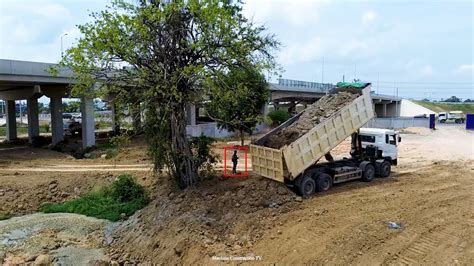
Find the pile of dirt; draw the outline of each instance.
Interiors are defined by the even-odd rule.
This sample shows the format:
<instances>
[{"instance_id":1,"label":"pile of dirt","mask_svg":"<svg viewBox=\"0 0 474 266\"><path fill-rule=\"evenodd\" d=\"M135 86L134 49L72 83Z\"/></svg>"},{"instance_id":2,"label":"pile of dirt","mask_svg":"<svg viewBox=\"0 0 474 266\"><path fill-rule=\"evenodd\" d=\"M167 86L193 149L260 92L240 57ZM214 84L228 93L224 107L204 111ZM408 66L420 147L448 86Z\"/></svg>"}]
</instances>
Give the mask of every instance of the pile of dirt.
<instances>
[{"instance_id":1,"label":"pile of dirt","mask_svg":"<svg viewBox=\"0 0 474 266\"><path fill-rule=\"evenodd\" d=\"M225 254L232 254L236 255L251 254L252 247L262 237L265 230L272 228L279 223L278 219L280 215L294 210L296 205L301 203L302 199L287 189L285 185L262 178L252 178L250 179L232 179L208 180L195 187L178 192L168 192L163 188L153 196L155 200L115 229L110 242L109 253L113 260L133 262L169 264L179 264L185 262L191 264L203 261L203 256L217 256Z\"/></svg>"},{"instance_id":2,"label":"pile of dirt","mask_svg":"<svg viewBox=\"0 0 474 266\"><path fill-rule=\"evenodd\" d=\"M312 105L308 106L298 119L290 125L268 138L264 145L265 146L278 149L293 142L326 119L354 100L359 95L347 92L338 92L340 93L326 95Z\"/></svg>"},{"instance_id":3,"label":"pile of dirt","mask_svg":"<svg viewBox=\"0 0 474 266\"><path fill-rule=\"evenodd\" d=\"M4 265L76 265L105 265L97 263L109 261L108 257L104 254L102 249L100 248L104 239L103 233L105 227L110 226L111 222L75 214L42 214L38 213L25 216L12 218L4 221L0 221L0 262Z\"/></svg>"},{"instance_id":4,"label":"pile of dirt","mask_svg":"<svg viewBox=\"0 0 474 266\"><path fill-rule=\"evenodd\" d=\"M42 173L5 172L0 174L0 180L4 181L0 185L0 214L17 215L28 214L34 212L43 204L47 202L52 203L59 203L76 198L82 194L90 191L96 186L108 185L115 179L115 175L108 173L68 173L69 177L63 177L55 173L39 175ZM18 184L14 184L14 179L18 180ZM21 181L29 183L22 185Z\"/></svg>"}]
</instances>

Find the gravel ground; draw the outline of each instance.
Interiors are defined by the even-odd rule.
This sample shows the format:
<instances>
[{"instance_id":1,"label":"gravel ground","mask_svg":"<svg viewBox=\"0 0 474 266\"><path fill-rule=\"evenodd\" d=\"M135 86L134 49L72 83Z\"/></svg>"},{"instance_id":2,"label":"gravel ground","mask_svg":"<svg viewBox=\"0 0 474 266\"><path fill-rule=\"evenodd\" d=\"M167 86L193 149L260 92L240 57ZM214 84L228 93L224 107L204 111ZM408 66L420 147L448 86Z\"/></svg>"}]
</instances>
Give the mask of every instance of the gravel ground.
<instances>
[{"instance_id":1,"label":"gravel ground","mask_svg":"<svg viewBox=\"0 0 474 266\"><path fill-rule=\"evenodd\" d=\"M82 265L95 263L96 261L109 260L100 248L104 238L103 233L106 226L110 226L111 222L75 214L47 214L37 213L35 214L12 218L4 221L0 221L0 261L4 261L5 264L16 264L35 261L39 257L43 258L48 257L50 262L59 263L65 265L78 264Z\"/></svg>"}]
</instances>

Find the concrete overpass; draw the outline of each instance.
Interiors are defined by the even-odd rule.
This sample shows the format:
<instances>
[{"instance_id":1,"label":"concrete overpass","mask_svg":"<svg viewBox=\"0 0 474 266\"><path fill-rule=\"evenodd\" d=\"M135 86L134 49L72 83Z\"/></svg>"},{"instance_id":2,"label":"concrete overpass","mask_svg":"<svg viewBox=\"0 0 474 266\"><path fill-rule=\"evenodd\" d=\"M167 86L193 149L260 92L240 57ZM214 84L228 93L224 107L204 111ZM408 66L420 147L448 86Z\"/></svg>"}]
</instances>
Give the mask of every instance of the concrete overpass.
<instances>
[{"instance_id":1,"label":"concrete overpass","mask_svg":"<svg viewBox=\"0 0 474 266\"><path fill-rule=\"evenodd\" d=\"M318 100L325 95L330 90L336 87L335 85L327 83L321 83L284 79L280 79L278 83L270 83L270 101L276 108L284 103L285 106L292 108L300 103L306 104L310 104ZM401 98L388 95L372 94L372 97L374 105L374 109L377 117L394 117L400 115L400 108Z\"/></svg>"},{"instance_id":2,"label":"concrete overpass","mask_svg":"<svg viewBox=\"0 0 474 266\"><path fill-rule=\"evenodd\" d=\"M61 71L57 75L53 75L48 72L49 68L56 65L54 64L13 60L0 59L0 99L5 100L6 128L6 136L7 140L12 140L17 138L17 134L15 108L15 100L27 100L28 135L30 143L34 137L39 136L38 98L44 95L50 98L51 122L52 143L56 144L64 139L64 135L62 110L62 98L68 98L70 94L69 86L73 80L71 80L72 72L67 70ZM81 98L82 128L83 147L87 147L95 145L94 119L94 107L92 98Z\"/></svg>"}]
</instances>

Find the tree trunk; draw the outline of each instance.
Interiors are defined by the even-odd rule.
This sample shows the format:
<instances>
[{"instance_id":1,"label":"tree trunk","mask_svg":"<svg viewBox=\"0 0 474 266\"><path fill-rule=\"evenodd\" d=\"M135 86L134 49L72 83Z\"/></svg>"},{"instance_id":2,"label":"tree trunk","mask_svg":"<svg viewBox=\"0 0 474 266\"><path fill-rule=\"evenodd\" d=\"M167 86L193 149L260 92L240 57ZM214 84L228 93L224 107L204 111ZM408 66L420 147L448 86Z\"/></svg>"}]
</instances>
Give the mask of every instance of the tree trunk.
<instances>
[{"instance_id":1,"label":"tree trunk","mask_svg":"<svg viewBox=\"0 0 474 266\"><path fill-rule=\"evenodd\" d=\"M177 106L171 114L171 135L172 139L171 148L171 154L173 162L172 173L178 182L178 184L182 189L190 186L199 181L199 177L194 163L193 158L186 135L186 118L184 106Z\"/></svg>"},{"instance_id":2,"label":"tree trunk","mask_svg":"<svg viewBox=\"0 0 474 266\"><path fill-rule=\"evenodd\" d=\"M241 146L244 146L244 133L243 129L240 129L240 136L241 142Z\"/></svg>"},{"instance_id":3,"label":"tree trunk","mask_svg":"<svg viewBox=\"0 0 474 266\"><path fill-rule=\"evenodd\" d=\"M140 105L139 103L134 105L131 108L132 123L134 134L137 135L141 133L142 131L141 118L141 114Z\"/></svg>"}]
</instances>

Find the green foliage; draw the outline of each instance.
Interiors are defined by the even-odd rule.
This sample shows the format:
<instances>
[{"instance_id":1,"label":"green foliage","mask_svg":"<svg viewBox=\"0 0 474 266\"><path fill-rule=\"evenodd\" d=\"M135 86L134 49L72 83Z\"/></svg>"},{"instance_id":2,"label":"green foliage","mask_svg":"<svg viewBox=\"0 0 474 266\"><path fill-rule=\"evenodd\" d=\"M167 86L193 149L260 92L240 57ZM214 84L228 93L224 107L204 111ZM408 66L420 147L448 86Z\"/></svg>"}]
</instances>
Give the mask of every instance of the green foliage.
<instances>
[{"instance_id":1,"label":"green foliage","mask_svg":"<svg viewBox=\"0 0 474 266\"><path fill-rule=\"evenodd\" d=\"M45 131L43 132L49 133L50 129L50 127L49 123L45 123L45 124L40 125L40 130Z\"/></svg>"},{"instance_id":2,"label":"green foliage","mask_svg":"<svg viewBox=\"0 0 474 266\"><path fill-rule=\"evenodd\" d=\"M28 128L26 124L23 124L17 123L17 134L20 135L27 134L28 132ZM0 136L6 136L6 124L2 124L4 125L0 125ZM40 133L46 133L49 131L46 131L46 127L42 126L40 126ZM49 130L49 125L48 128Z\"/></svg>"},{"instance_id":3,"label":"green foliage","mask_svg":"<svg viewBox=\"0 0 474 266\"><path fill-rule=\"evenodd\" d=\"M212 144L216 141L214 138L208 137L202 135L200 136L191 138L190 144L193 155L194 161L197 168L201 173L203 175L210 175L213 170L213 165L218 161L218 157L212 150Z\"/></svg>"},{"instance_id":4,"label":"green foliage","mask_svg":"<svg viewBox=\"0 0 474 266\"><path fill-rule=\"evenodd\" d=\"M262 108L267 103L269 94L268 85L263 75L253 66L243 67L236 67L232 66L228 72L219 74L210 84L211 89L210 98L210 102L207 107L210 117L217 121L220 128L224 128L230 131L239 131L243 146L243 131L251 134L258 122L262 122Z\"/></svg>"},{"instance_id":5,"label":"green foliage","mask_svg":"<svg viewBox=\"0 0 474 266\"><path fill-rule=\"evenodd\" d=\"M111 122L109 121L99 120L95 122L96 128L102 129L103 128L107 128L111 127Z\"/></svg>"},{"instance_id":6,"label":"green foliage","mask_svg":"<svg viewBox=\"0 0 474 266\"><path fill-rule=\"evenodd\" d=\"M202 101L210 91L204 85L228 72L235 66L252 66L260 73L265 70L271 70L276 67L272 54L279 44L271 34L266 33L266 29L246 19L242 14L242 3L238 1L195 0L183 1L157 1L147 0L135 1L115 0L107 10L91 14L91 22L78 26L82 36L74 47L68 49L60 64L69 68L74 72L75 81L72 91L74 95L94 97L98 95L114 95L117 108L125 108L138 105L148 113L145 118L145 129L150 153L157 171L166 166L182 187L190 185L199 180L191 149L186 136L186 119L185 108L188 103ZM99 86L94 86L99 78Z\"/></svg>"},{"instance_id":7,"label":"green foliage","mask_svg":"<svg viewBox=\"0 0 474 266\"><path fill-rule=\"evenodd\" d=\"M60 212L84 214L85 215L102 219L107 219L113 221L117 221L121 219L130 216L136 211L146 206L149 200L146 192L142 186L138 184L132 176L126 175L122 175L117 178L110 187L101 188L83 195L79 198L75 199L59 204L51 204L49 203L41 206L40 211L47 213L56 213Z\"/></svg>"},{"instance_id":8,"label":"green foliage","mask_svg":"<svg viewBox=\"0 0 474 266\"><path fill-rule=\"evenodd\" d=\"M121 175L114 181L111 187L110 195L113 199L123 203L123 202L127 202L132 201L136 199L141 199L145 195L145 191L143 187L139 184L136 181L133 176L127 175Z\"/></svg>"},{"instance_id":9,"label":"green foliage","mask_svg":"<svg viewBox=\"0 0 474 266\"><path fill-rule=\"evenodd\" d=\"M460 111L464 111L462 112L466 114L469 113L474 113L474 104L466 103L456 103L458 104L428 102L420 101L415 101L416 103L429 109L435 112L439 112Z\"/></svg>"},{"instance_id":10,"label":"green foliage","mask_svg":"<svg viewBox=\"0 0 474 266\"><path fill-rule=\"evenodd\" d=\"M273 125L276 126L281 124L286 121L290 118L288 112L284 110L276 110L268 113L268 116L271 120Z\"/></svg>"},{"instance_id":11,"label":"green foliage","mask_svg":"<svg viewBox=\"0 0 474 266\"><path fill-rule=\"evenodd\" d=\"M121 149L130 143L130 138L128 135L124 134L120 135L114 136L110 138L109 143L114 147L118 149Z\"/></svg>"},{"instance_id":12,"label":"green foliage","mask_svg":"<svg viewBox=\"0 0 474 266\"><path fill-rule=\"evenodd\" d=\"M50 113L49 105L45 105L44 103L39 102L38 105L38 109L39 113Z\"/></svg>"},{"instance_id":13,"label":"green foliage","mask_svg":"<svg viewBox=\"0 0 474 266\"><path fill-rule=\"evenodd\" d=\"M73 113L80 112L81 101L69 101L67 102L63 102L62 104L62 108L63 112L68 113Z\"/></svg>"},{"instance_id":14,"label":"green foliage","mask_svg":"<svg viewBox=\"0 0 474 266\"><path fill-rule=\"evenodd\" d=\"M458 97L454 96L451 96L451 97L445 100L445 102L461 102L461 101Z\"/></svg>"}]
</instances>

